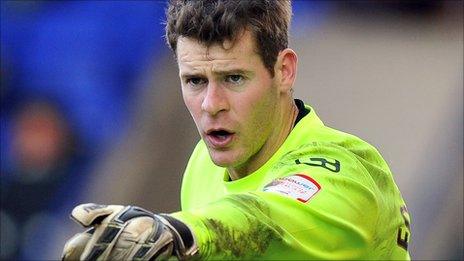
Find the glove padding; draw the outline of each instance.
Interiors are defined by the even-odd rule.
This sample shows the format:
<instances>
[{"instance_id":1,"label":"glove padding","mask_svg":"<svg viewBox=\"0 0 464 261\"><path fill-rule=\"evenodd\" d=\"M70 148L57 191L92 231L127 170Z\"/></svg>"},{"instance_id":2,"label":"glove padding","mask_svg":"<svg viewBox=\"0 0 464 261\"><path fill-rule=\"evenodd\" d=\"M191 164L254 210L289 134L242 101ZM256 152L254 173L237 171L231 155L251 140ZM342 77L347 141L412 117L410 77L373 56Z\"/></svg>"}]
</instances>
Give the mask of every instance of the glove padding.
<instances>
[{"instance_id":1,"label":"glove padding","mask_svg":"<svg viewBox=\"0 0 464 261\"><path fill-rule=\"evenodd\" d=\"M62 260L147 260L166 259L175 255L179 260L194 256L199 248L195 244L193 235L189 228L182 222L168 215L156 215L139 207L112 205L101 205L90 203L77 206L72 211L71 218L83 226L92 228L82 233L76 234L66 243L63 251Z\"/></svg>"}]
</instances>

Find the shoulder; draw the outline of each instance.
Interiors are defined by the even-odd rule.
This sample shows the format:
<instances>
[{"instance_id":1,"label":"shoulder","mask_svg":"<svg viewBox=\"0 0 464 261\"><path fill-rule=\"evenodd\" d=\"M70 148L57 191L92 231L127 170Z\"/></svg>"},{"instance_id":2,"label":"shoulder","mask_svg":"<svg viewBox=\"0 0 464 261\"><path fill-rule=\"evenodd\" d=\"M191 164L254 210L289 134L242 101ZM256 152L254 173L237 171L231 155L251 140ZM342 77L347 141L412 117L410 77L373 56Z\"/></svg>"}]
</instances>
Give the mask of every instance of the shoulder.
<instances>
[{"instance_id":1,"label":"shoulder","mask_svg":"<svg viewBox=\"0 0 464 261\"><path fill-rule=\"evenodd\" d=\"M305 105L306 110L310 112L301 119L292 131L289 137L289 145L287 150L295 150L297 147L300 151L300 153L316 147L323 148L321 147L331 148L340 152L349 154L357 158L362 159L380 164L382 167L386 167L386 165L376 148L363 140L354 135L350 134L325 126L323 122L321 121L313 108L308 105Z\"/></svg>"},{"instance_id":2,"label":"shoulder","mask_svg":"<svg viewBox=\"0 0 464 261\"><path fill-rule=\"evenodd\" d=\"M285 155L290 154L310 154L314 152L314 150L323 150L330 151L337 154L346 154L356 158L375 162L381 165L385 164L382 157L376 148L367 142L354 135L343 132L326 126L322 124L314 124L314 118L318 120L313 111L303 121L296 126L290 137L292 145L288 147ZM311 118L311 114L313 114L312 119Z\"/></svg>"},{"instance_id":3,"label":"shoulder","mask_svg":"<svg viewBox=\"0 0 464 261\"><path fill-rule=\"evenodd\" d=\"M347 184L352 184L362 188L363 191L373 196L379 194L383 188L380 188L379 184L388 183L381 181L391 179L391 173L387 165L375 147L355 136L322 125L316 126L311 126L305 130L302 125L293 138L293 146L287 148L283 154L278 159L271 169L271 176L275 179L297 175L304 175L309 177L320 184L325 187L335 185L340 189L347 189L353 186L344 186Z\"/></svg>"},{"instance_id":4,"label":"shoulder","mask_svg":"<svg viewBox=\"0 0 464 261\"><path fill-rule=\"evenodd\" d=\"M287 158L296 157L304 155L327 154L336 158L343 158L345 162L359 167L369 172L373 166L385 172L390 172L390 171L385 161L376 148L367 142L354 135L350 134L325 126L316 114L314 110L311 109L310 113L302 119L300 123L296 126L292 134L291 139L292 147L289 146L281 160Z\"/></svg>"}]
</instances>

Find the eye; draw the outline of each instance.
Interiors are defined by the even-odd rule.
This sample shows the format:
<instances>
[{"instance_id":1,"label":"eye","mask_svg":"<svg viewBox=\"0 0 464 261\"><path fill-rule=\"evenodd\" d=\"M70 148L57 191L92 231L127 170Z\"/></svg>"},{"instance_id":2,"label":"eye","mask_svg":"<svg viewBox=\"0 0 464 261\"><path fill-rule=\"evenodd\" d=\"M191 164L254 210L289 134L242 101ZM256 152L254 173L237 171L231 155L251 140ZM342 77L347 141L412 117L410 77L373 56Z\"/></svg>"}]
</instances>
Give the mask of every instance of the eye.
<instances>
[{"instance_id":1,"label":"eye","mask_svg":"<svg viewBox=\"0 0 464 261\"><path fill-rule=\"evenodd\" d=\"M196 87L204 84L207 83L207 80L203 78L197 77L194 77L186 79L186 83L191 86Z\"/></svg>"},{"instance_id":2,"label":"eye","mask_svg":"<svg viewBox=\"0 0 464 261\"><path fill-rule=\"evenodd\" d=\"M241 75L227 75L226 77L226 81L230 83L237 84L242 84L244 80L244 77Z\"/></svg>"}]
</instances>

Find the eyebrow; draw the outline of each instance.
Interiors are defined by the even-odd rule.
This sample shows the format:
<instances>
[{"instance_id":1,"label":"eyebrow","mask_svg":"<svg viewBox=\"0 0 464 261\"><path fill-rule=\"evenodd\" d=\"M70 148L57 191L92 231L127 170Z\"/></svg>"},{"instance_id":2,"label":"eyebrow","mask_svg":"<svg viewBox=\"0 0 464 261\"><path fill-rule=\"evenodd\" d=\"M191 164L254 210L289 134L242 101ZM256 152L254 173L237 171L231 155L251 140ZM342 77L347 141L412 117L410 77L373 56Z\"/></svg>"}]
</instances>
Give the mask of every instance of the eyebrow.
<instances>
[{"instance_id":1,"label":"eyebrow","mask_svg":"<svg viewBox=\"0 0 464 261\"><path fill-rule=\"evenodd\" d=\"M248 75L252 73L252 72L248 70L238 69L228 69L226 70L215 70L214 73L221 75L241 74Z\"/></svg>"},{"instance_id":2,"label":"eyebrow","mask_svg":"<svg viewBox=\"0 0 464 261\"><path fill-rule=\"evenodd\" d=\"M253 72L248 70L238 69L231 69L229 70L215 70L214 73L215 74L223 76L226 75L232 75L236 74L245 75L253 75ZM190 73L191 72L187 72L180 75L183 78L189 78L204 77L204 74L202 73L198 73L194 72Z\"/></svg>"},{"instance_id":3,"label":"eyebrow","mask_svg":"<svg viewBox=\"0 0 464 261\"><path fill-rule=\"evenodd\" d=\"M199 78L203 77L203 74L199 73L183 73L179 76L182 78Z\"/></svg>"}]
</instances>

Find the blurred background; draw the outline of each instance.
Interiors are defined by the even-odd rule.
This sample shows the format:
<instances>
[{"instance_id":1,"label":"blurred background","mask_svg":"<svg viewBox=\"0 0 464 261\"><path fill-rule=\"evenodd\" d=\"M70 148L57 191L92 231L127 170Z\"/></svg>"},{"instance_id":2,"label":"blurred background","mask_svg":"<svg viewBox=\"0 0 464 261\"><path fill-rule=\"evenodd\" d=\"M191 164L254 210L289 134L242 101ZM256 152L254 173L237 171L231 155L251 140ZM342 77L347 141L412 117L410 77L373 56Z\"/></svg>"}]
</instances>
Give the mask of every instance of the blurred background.
<instances>
[{"instance_id":1,"label":"blurred background","mask_svg":"<svg viewBox=\"0 0 464 261\"><path fill-rule=\"evenodd\" d=\"M86 202L139 205L156 212L171 212L180 209L179 196L181 176L190 153L199 137L182 100L175 62L163 39L165 1L49 1L1 1L1 120L1 152L0 259L58 260L65 240L81 229L67 217L75 204ZM327 125L357 135L377 147L390 165L412 216L412 240L410 250L413 259L430 260L463 259L463 1L294 1L294 16L291 34L291 46L299 55L299 68L295 96L312 105Z\"/></svg>"}]
</instances>

